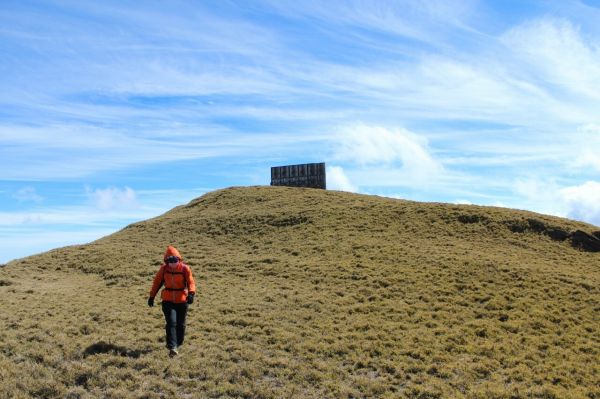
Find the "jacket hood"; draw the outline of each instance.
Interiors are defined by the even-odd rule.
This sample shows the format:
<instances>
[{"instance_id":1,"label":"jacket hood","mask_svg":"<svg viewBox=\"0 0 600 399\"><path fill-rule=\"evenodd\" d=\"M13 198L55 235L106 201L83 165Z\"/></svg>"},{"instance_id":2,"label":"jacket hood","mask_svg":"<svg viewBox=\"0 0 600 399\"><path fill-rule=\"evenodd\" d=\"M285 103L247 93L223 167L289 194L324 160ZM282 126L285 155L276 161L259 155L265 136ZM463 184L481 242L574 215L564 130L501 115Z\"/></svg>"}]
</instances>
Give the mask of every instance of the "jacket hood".
<instances>
[{"instance_id":1,"label":"jacket hood","mask_svg":"<svg viewBox=\"0 0 600 399\"><path fill-rule=\"evenodd\" d=\"M172 246L168 246L165 253L163 258L166 263L166 259L170 256L174 256L178 257L181 262L183 260L179 252L176 248Z\"/></svg>"}]
</instances>

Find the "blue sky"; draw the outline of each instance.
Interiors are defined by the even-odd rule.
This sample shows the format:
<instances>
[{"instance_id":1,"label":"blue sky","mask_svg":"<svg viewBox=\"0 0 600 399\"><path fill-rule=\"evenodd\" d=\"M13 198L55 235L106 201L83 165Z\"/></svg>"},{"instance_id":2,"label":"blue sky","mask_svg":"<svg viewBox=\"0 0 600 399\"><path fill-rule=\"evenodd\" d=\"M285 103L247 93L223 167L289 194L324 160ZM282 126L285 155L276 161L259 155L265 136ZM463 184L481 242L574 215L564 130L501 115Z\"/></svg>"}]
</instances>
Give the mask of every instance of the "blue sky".
<instances>
[{"instance_id":1,"label":"blue sky","mask_svg":"<svg viewBox=\"0 0 600 399\"><path fill-rule=\"evenodd\" d=\"M0 263L61 246L88 242L118 230L132 222L148 219L212 190L232 186L269 185L271 166L309 162L327 162L328 188L416 200L502 206L573 218L600 226L600 0L498 1L302 1L259 0L253 1L47 1L0 1Z\"/></svg>"}]
</instances>

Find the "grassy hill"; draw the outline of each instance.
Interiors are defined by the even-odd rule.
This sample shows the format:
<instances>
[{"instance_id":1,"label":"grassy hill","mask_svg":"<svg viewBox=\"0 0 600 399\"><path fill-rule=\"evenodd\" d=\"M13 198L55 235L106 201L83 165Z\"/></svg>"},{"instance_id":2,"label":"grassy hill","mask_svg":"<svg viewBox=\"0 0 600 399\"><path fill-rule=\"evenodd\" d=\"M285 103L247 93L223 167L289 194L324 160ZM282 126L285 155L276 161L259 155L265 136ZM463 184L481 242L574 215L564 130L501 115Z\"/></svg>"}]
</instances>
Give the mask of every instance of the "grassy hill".
<instances>
[{"instance_id":1,"label":"grassy hill","mask_svg":"<svg viewBox=\"0 0 600 399\"><path fill-rule=\"evenodd\" d=\"M600 352L600 252L596 252L600 227L524 211L487 207L415 202L322 190L276 187L251 187L217 190L155 218L138 223L88 245L66 247L10 263L0 269L0 398L39 397L174 398L600 398L599 362ZM147 308L146 295L168 244L175 245L192 268L198 284L197 301L189 308L187 338L178 358L169 359L164 344L164 322L160 307Z\"/></svg>"}]
</instances>

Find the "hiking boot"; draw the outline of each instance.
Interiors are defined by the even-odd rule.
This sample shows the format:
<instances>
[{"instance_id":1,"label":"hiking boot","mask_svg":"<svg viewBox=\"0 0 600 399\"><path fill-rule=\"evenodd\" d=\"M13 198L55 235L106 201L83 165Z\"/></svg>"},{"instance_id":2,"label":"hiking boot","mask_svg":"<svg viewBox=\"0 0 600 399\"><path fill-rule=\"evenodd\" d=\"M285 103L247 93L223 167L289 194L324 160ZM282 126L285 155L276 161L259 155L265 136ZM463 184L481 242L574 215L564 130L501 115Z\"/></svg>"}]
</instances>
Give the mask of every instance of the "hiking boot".
<instances>
[{"instance_id":1,"label":"hiking boot","mask_svg":"<svg viewBox=\"0 0 600 399\"><path fill-rule=\"evenodd\" d=\"M169 355L170 357L174 357L178 355L178 352L176 348L171 348L169 351Z\"/></svg>"}]
</instances>

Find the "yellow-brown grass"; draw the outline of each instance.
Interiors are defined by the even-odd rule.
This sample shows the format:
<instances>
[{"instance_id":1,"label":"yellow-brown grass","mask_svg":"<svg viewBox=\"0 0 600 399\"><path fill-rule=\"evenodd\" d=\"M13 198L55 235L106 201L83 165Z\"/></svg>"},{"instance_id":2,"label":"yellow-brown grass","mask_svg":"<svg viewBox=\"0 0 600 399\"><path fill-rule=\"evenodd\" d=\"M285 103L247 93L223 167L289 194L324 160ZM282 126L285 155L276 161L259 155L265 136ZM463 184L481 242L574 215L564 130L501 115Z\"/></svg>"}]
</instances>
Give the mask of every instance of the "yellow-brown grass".
<instances>
[{"instance_id":1,"label":"yellow-brown grass","mask_svg":"<svg viewBox=\"0 0 600 399\"><path fill-rule=\"evenodd\" d=\"M593 233L598 227L558 218L509 209L416 202L319 190L276 187L249 187L215 191L156 218L131 225L117 233L87 245L63 248L9 263L0 270L0 398L39 397L173 398L599 398L600 311L599 288L600 254L574 249L569 240L553 240L539 228ZM175 245L192 268L198 283L198 296L189 311L187 337L179 357L169 360L164 344L164 321L159 307L147 308L146 294L168 244Z\"/></svg>"}]
</instances>

